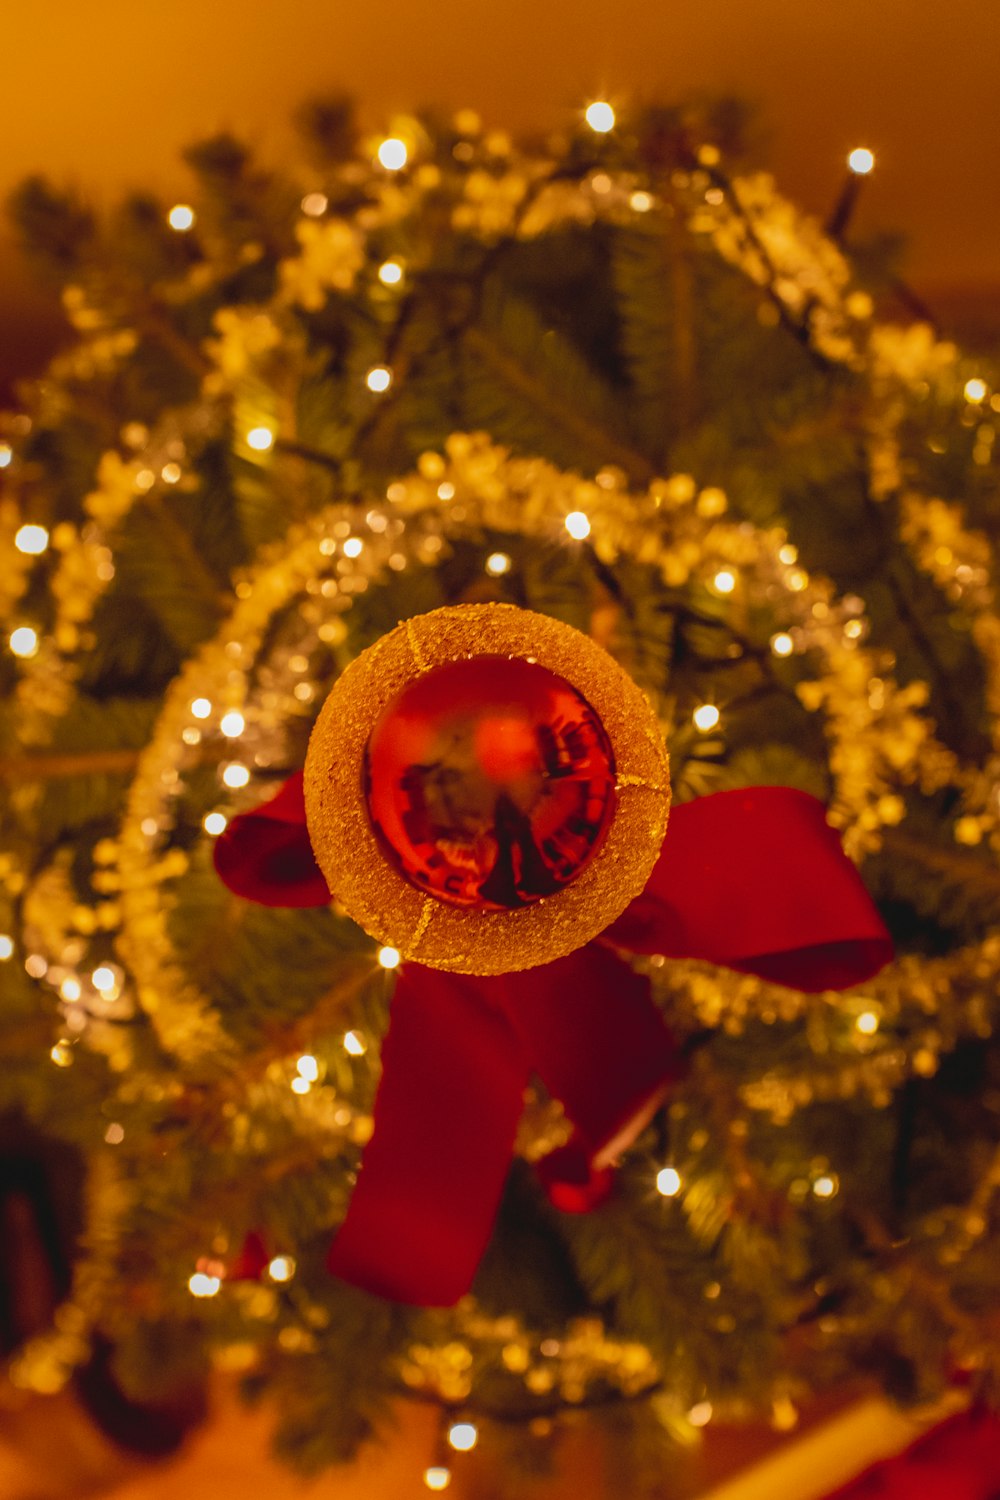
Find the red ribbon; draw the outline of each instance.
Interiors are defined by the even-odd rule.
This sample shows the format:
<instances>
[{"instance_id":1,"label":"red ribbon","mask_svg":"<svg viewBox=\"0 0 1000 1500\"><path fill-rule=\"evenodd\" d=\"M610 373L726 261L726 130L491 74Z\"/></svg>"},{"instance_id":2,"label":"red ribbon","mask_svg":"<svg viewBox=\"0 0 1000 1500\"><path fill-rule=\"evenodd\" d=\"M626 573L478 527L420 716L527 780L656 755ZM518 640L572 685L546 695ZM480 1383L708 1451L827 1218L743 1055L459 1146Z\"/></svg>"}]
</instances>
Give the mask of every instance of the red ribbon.
<instances>
[{"instance_id":1,"label":"red ribbon","mask_svg":"<svg viewBox=\"0 0 1000 1500\"><path fill-rule=\"evenodd\" d=\"M450 1305L468 1290L491 1231L510 1160L526 1082L533 1072L562 1104L575 1132L572 1142L541 1163L541 1175L556 1206L572 1212L594 1207L608 1194L610 1162L642 1129L670 1083L682 1070L678 1048L650 995L648 982L600 940L551 964L510 975L483 978L450 974L407 962L396 985L374 1113L374 1129L345 1220L333 1241L328 1263L332 1272L376 1294L420 1305ZM673 808L662 850L645 891L603 935L619 948L677 958L700 958L808 991L847 987L871 977L892 957L889 936L817 799L787 788L762 787L718 794ZM309 847L299 775L270 802L233 820L216 845L216 866L223 881L239 894L273 906L321 905L332 899Z\"/></svg>"}]
</instances>

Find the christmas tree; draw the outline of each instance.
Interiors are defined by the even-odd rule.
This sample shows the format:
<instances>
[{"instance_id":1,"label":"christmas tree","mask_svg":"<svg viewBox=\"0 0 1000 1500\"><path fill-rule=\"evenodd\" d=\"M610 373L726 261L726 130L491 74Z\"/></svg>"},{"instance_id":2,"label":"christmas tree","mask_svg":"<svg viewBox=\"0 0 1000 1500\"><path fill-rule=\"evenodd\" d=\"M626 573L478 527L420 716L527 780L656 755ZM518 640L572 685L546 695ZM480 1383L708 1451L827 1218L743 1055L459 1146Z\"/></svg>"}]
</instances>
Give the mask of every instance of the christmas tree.
<instances>
[{"instance_id":1,"label":"christmas tree","mask_svg":"<svg viewBox=\"0 0 1000 1500\"><path fill-rule=\"evenodd\" d=\"M741 115L732 108L650 108L624 121L598 101L556 140L517 144L471 115L402 119L370 141L338 101L304 111L304 164L278 172L226 135L191 148L192 201L169 206L137 193L105 218L39 179L19 191L13 215L38 262L59 278L76 339L2 420L0 773L5 801L0 910L4 1020L0 1104L77 1150L86 1169L79 1254L54 1326L14 1350L9 1376L27 1389L56 1390L99 1343L129 1395L148 1401L218 1365L274 1401L279 1451L307 1471L353 1456L400 1392L440 1405L443 1437L425 1480L440 1489L479 1429L505 1461L536 1465L565 1412L591 1406L617 1426L644 1472L712 1416L764 1412L785 1428L809 1394L870 1378L905 1403L932 1398L963 1372L988 1396L996 1377L997 1054L1000 636L989 534L998 513L995 377L911 315L879 257L844 255L851 189L826 233L740 160ZM452 604L513 604L573 627L605 648L646 695L669 747L674 810L744 788L784 788L819 799L893 936L895 960L861 985L808 990L736 959L721 938L691 958L632 952L628 967L668 1028L679 1059L665 1097L635 1140L571 1201L544 1166L572 1137L566 1109L537 1079L529 1088L500 1208L470 1293L441 1308L355 1286L326 1268L368 1142L393 994L420 965L332 902L289 908L244 901L218 877L213 854L297 771L324 699L350 663L405 621ZM462 1080L410 1056L414 1126L463 1097ZM779 825L731 854L749 900L759 853L786 836ZM834 901L822 862L804 880L818 908ZM475 1135L454 1105L454 1141Z\"/></svg>"}]
</instances>

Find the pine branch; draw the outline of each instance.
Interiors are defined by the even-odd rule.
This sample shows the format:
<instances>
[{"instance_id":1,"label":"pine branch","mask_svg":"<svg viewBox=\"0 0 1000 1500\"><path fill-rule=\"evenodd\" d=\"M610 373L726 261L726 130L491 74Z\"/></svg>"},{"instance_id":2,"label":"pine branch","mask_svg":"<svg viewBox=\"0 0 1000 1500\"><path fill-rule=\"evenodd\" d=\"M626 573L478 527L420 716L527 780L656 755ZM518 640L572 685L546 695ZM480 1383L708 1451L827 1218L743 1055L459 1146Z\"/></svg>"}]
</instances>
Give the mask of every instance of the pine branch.
<instances>
[{"instance_id":1,"label":"pine branch","mask_svg":"<svg viewBox=\"0 0 1000 1500\"><path fill-rule=\"evenodd\" d=\"M0 781L20 782L27 781L38 782L94 775L132 774L137 766L142 750L121 748L72 753L27 754L0 757Z\"/></svg>"}]
</instances>

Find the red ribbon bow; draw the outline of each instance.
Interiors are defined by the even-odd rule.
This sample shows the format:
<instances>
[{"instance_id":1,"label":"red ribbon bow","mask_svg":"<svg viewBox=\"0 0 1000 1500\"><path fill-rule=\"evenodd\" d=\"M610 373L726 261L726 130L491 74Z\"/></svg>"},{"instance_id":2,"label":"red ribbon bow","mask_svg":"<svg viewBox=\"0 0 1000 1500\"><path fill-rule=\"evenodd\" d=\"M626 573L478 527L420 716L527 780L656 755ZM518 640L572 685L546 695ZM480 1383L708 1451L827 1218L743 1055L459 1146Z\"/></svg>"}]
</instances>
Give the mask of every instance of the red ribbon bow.
<instances>
[{"instance_id":1,"label":"red ribbon bow","mask_svg":"<svg viewBox=\"0 0 1000 1500\"><path fill-rule=\"evenodd\" d=\"M650 985L603 941L633 952L703 959L809 992L847 987L872 977L891 957L891 940L817 799L785 787L728 791L673 807L660 856L644 891L598 941L548 965L494 978L457 975L407 962L396 984L374 1112L374 1128L346 1217L327 1259L330 1271L371 1292L417 1305L450 1306L469 1289L495 1220L529 1076L537 1073L574 1127L573 1141L541 1162L540 1171L555 1206L572 1211L595 1207L609 1191L609 1162L638 1134L682 1065L679 1050L650 994ZM332 897L312 854L305 823L302 777L297 775L268 804L234 819L216 844L215 863L222 880L237 894L270 906L326 905Z\"/></svg>"}]
</instances>

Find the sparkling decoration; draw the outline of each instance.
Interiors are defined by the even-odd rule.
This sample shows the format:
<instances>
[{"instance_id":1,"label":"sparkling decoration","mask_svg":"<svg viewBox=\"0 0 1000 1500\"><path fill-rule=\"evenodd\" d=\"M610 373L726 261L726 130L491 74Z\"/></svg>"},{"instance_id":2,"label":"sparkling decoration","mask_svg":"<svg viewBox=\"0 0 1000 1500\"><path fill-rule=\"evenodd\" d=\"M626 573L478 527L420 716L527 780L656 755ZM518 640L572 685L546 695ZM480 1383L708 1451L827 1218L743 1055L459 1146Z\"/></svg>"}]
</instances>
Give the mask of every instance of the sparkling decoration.
<instances>
[{"instance_id":1,"label":"sparkling decoration","mask_svg":"<svg viewBox=\"0 0 1000 1500\"><path fill-rule=\"evenodd\" d=\"M305 768L306 809L315 854L330 887L357 922L377 939L430 966L471 973L500 973L548 962L583 945L610 923L643 888L662 842L669 802L667 759L654 716L642 694L607 654L581 634L552 620L506 605L469 606L440 610L401 625L351 665L329 696L313 731ZM445 826L434 838L403 836L400 808L393 809L391 787L377 788L373 774L368 802L397 856L389 860L359 790L365 783L370 740L373 773L384 742L390 776L397 780L409 762L406 745L391 758L382 715L394 708L405 717L399 695L432 669L470 658L489 661L492 674L506 673L503 658L531 658L523 664L543 667L542 697L578 725L588 724L583 748L589 758L605 743L596 814L589 791L583 807L594 829L586 862L581 844L573 858L575 878L557 893L533 891L542 877L511 868L504 900L487 899L491 906L517 909L466 910L430 896L429 855L440 854ZM498 858L489 850L476 855L475 880L457 883L467 899ZM506 842L512 842L517 818L493 792L487 819L507 819ZM445 885L468 854L455 850L435 895L455 896ZM436 699L432 686L427 710L420 696L420 713L439 720L446 695ZM608 820L612 769L617 778L617 811ZM513 763L500 756L495 781L510 777ZM409 875L399 873L400 850L408 844ZM517 892L517 883L537 898L525 906ZM524 731L511 729L511 752ZM576 790L570 797L575 813L582 809ZM532 812L548 833L548 816ZM515 670L521 696L525 673ZM478 713L484 711L482 697L474 694ZM461 693L470 692L463 668ZM510 691L504 681L502 700L507 705ZM566 743L551 752L565 758ZM551 867L541 883L553 884ZM522 861L528 842L521 833ZM484 811L474 813L481 829Z\"/></svg>"},{"instance_id":2,"label":"sparkling decoration","mask_svg":"<svg viewBox=\"0 0 1000 1500\"><path fill-rule=\"evenodd\" d=\"M614 763L610 742L592 709L569 684L536 662L501 657L477 657L434 668L418 677L387 706L371 734L365 753L365 783L369 814L382 843L407 879L419 889L460 906L494 910L520 907L560 891L589 864L603 842L616 807Z\"/></svg>"}]
</instances>

